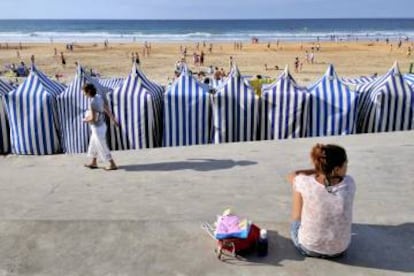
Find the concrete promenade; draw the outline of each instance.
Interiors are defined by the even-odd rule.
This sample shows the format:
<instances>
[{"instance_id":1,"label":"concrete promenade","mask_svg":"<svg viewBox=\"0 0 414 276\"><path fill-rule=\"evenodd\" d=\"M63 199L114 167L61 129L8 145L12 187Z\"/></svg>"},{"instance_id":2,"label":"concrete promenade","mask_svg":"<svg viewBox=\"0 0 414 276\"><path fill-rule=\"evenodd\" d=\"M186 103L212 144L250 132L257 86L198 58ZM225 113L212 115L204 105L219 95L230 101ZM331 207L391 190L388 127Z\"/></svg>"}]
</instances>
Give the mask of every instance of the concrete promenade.
<instances>
[{"instance_id":1,"label":"concrete promenade","mask_svg":"<svg viewBox=\"0 0 414 276\"><path fill-rule=\"evenodd\" d=\"M258 142L120 152L113 152L120 170L108 172L101 169L92 170L84 168L86 155L22 156L0 156L0 276L11 275L100 275L362 275L414 275L414 132L398 132L384 134ZM289 239L289 218L291 203L291 190L285 179L287 173L295 169L310 167L309 151L316 142L340 144L347 149L349 160L348 171L356 181L357 189L354 207L353 241L347 255L335 261L301 257L294 249ZM219 262L214 253L215 242L199 227L202 222L211 221L228 206L237 213L252 220L260 226L268 229L270 242L269 255L265 258L250 257L248 262L235 261Z\"/></svg>"}]
</instances>

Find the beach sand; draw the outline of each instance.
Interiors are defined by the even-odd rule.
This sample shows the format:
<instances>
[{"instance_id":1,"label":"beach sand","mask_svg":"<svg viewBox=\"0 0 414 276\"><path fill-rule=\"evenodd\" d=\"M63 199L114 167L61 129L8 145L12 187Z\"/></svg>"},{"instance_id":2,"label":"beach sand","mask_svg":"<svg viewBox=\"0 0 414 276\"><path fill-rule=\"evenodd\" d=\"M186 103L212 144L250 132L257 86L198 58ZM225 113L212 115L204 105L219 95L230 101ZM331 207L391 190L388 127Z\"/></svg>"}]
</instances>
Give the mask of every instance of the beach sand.
<instances>
[{"instance_id":1,"label":"beach sand","mask_svg":"<svg viewBox=\"0 0 414 276\"><path fill-rule=\"evenodd\" d=\"M175 62L181 58L180 45L187 48L187 62L194 72L207 69L208 65L223 67L227 73L229 69L229 56L233 57L243 75L255 75L260 74L264 76L275 77L282 71L280 70L265 70L264 63L273 68L277 65L281 70L288 64L293 77L302 85L308 85L320 78L327 68L329 63L333 63L340 77L370 76L375 73L383 74L391 67L394 61L398 61L403 72L407 72L414 57L407 55L408 46L412 46L412 42L404 42L401 48L397 48L397 43L393 41L393 47L383 42L361 41L357 42L320 42L320 51L315 51L315 64L308 64L305 59L305 50L311 51L311 47L315 47L317 43L281 42L278 47L274 41L268 49L267 42L255 44L244 42L242 50L234 50L234 43L213 43L213 53L208 53L209 41L205 48L201 42L199 51L196 51L196 42L171 43L167 42L152 42L150 57L143 56L144 42L128 43L109 42L108 48L104 48L104 43L79 43L74 45L73 51L66 50L65 44L53 43L23 44L20 51L18 43L8 43L9 49L5 49L5 43L1 43L0 56L1 71L5 69L3 65L12 63L19 64L21 60L30 65L30 56L34 53L36 60L36 65L48 75L53 77L57 74L63 74L62 81L67 82L71 81L75 74L75 62L79 61L81 65L96 70L103 77L126 77L131 69L131 52L138 52L141 60L141 67L149 78L165 86L173 76ZM202 51L206 52L204 66L194 66L192 60L192 53ZM298 73L294 73L294 60L297 56L303 64L302 71ZM63 52L67 63L64 69L61 63L60 52ZM55 47L57 51L56 57L54 53Z\"/></svg>"}]
</instances>

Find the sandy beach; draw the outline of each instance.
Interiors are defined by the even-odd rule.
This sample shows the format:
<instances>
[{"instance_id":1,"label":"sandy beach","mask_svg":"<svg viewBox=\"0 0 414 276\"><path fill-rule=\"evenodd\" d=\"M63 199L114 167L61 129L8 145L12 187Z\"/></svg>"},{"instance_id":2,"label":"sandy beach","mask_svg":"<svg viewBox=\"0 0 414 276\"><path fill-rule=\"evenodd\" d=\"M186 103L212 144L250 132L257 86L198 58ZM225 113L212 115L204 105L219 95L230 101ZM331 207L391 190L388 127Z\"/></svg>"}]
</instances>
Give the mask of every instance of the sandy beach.
<instances>
[{"instance_id":1,"label":"sandy beach","mask_svg":"<svg viewBox=\"0 0 414 276\"><path fill-rule=\"evenodd\" d=\"M232 56L243 75L255 75L260 74L264 76L275 77L282 71L273 69L277 66L282 69L288 64L295 79L302 85L308 85L317 80L325 71L329 63L334 64L338 74L343 77L369 76L375 73L383 74L391 67L394 61L398 61L403 72L408 72L410 62L414 61L413 56L408 54L408 47L413 48L412 42L404 42L399 49L396 41L391 41L388 45L384 42L361 41L347 42L320 42L320 50L316 51L317 42L280 42L278 46L272 41L269 48L267 41L257 43L243 42L243 50L235 50L234 43L214 42L211 54L208 50L210 42L206 41L206 48L201 41L197 52L195 42L172 43L168 42L152 42L150 56L143 56L144 42L126 43L110 42L106 48L103 41L94 43L82 43L74 44L73 51L67 50L65 44L59 43L42 43L34 44L22 43L20 48L19 43L9 43L7 50L5 42L1 43L0 56L1 71L5 70L3 65L15 63L17 65L22 61L30 65L30 55L35 55L37 67L52 77L60 73L62 82L68 82L72 80L75 74L75 62L79 61L81 65L95 70L103 77L125 77L129 72L131 64L131 54L135 52L139 53L142 68L148 77L161 84L165 85L173 76L175 62L181 58L180 46L187 48L187 62L194 72L206 71L208 65L223 67L227 73L229 69L229 57ZM205 54L204 66L194 66L192 57L194 52L199 54L203 50ZM306 63L305 50L311 52L312 47L315 47L315 64ZM294 58L298 56L302 65L302 72L294 72ZM63 68L60 56L61 51L64 55L67 63ZM268 65L273 70L265 70L264 64ZM55 47L57 52L55 56Z\"/></svg>"}]
</instances>

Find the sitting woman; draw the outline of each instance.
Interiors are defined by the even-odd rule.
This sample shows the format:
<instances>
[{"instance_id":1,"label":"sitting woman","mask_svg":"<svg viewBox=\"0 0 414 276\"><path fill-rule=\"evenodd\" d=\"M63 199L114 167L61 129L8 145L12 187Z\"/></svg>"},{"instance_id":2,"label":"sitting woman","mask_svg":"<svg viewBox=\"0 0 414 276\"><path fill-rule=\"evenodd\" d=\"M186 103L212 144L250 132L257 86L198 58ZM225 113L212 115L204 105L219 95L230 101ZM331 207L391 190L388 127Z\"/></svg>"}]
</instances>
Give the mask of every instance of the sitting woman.
<instances>
[{"instance_id":1,"label":"sitting woman","mask_svg":"<svg viewBox=\"0 0 414 276\"><path fill-rule=\"evenodd\" d=\"M292 184L293 192L293 200L291 232L291 237L294 245L301 254L305 256L325 258L337 257L342 255L349 246L351 239L351 231L353 202L355 191L355 184L353 178L347 175L347 156L345 150L340 146L328 144L328 145L317 144L312 148L311 155L311 159L314 165L314 169L296 171L288 175L288 181Z\"/></svg>"}]
</instances>

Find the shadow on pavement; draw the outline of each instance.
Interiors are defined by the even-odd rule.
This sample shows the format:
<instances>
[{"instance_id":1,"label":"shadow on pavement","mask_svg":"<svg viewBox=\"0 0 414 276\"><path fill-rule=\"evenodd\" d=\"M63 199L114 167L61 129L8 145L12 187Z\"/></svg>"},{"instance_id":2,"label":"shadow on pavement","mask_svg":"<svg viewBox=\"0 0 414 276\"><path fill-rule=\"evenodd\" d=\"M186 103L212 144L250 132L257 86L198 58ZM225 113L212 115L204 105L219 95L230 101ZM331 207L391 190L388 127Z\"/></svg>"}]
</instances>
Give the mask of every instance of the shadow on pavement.
<instances>
[{"instance_id":1,"label":"shadow on pavement","mask_svg":"<svg viewBox=\"0 0 414 276\"><path fill-rule=\"evenodd\" d=\"M324 259L323 261L339 263L344 265L392 271L405 272L414 272L414 264L413 260L414 252L414 223L407 223L398 225L381 225L359 224L353 224L352 229L353 235L351 244L344 256L332 259ZM294 247L290 239L279 235L276 231L268 230L269 248L269 254L265 257L258 257L254 254L246 256L244 262L233 258L224 259L226 263L240 266L259 265L267 265L282 266L281 262L285 260L302 261L305 259Z\"/></svg>"},{"instance_id":2,"label":"shadow on pavement","mask_svg":"<svg viewBox=\"0 0 414 276\"><path fill-rule=\"evenodd\" d=\"M371 268L404 272L414 272L414 223L405 223L398 225L382 225L360 224L352 224L352 230L353 234L352 238L352 242L345 256L332 261L347 265Z\"/></svg>"},{"instance_id":3,"label":"shadow on pavement","mask_svg":"<svg viewBox=\"0 0 414 276\"><path fill-rule=\"evenodd\" d=\"M119 169L127 171L174 171L185 170L204 171L223 170L230 169L237 166L247 166L256 165L257 162L245 160L236 161L231 159L187 159L187 161L179 161L169 162L155 163L145 164L129 165L119 166Z\"/></svg>"}]
</instances>

